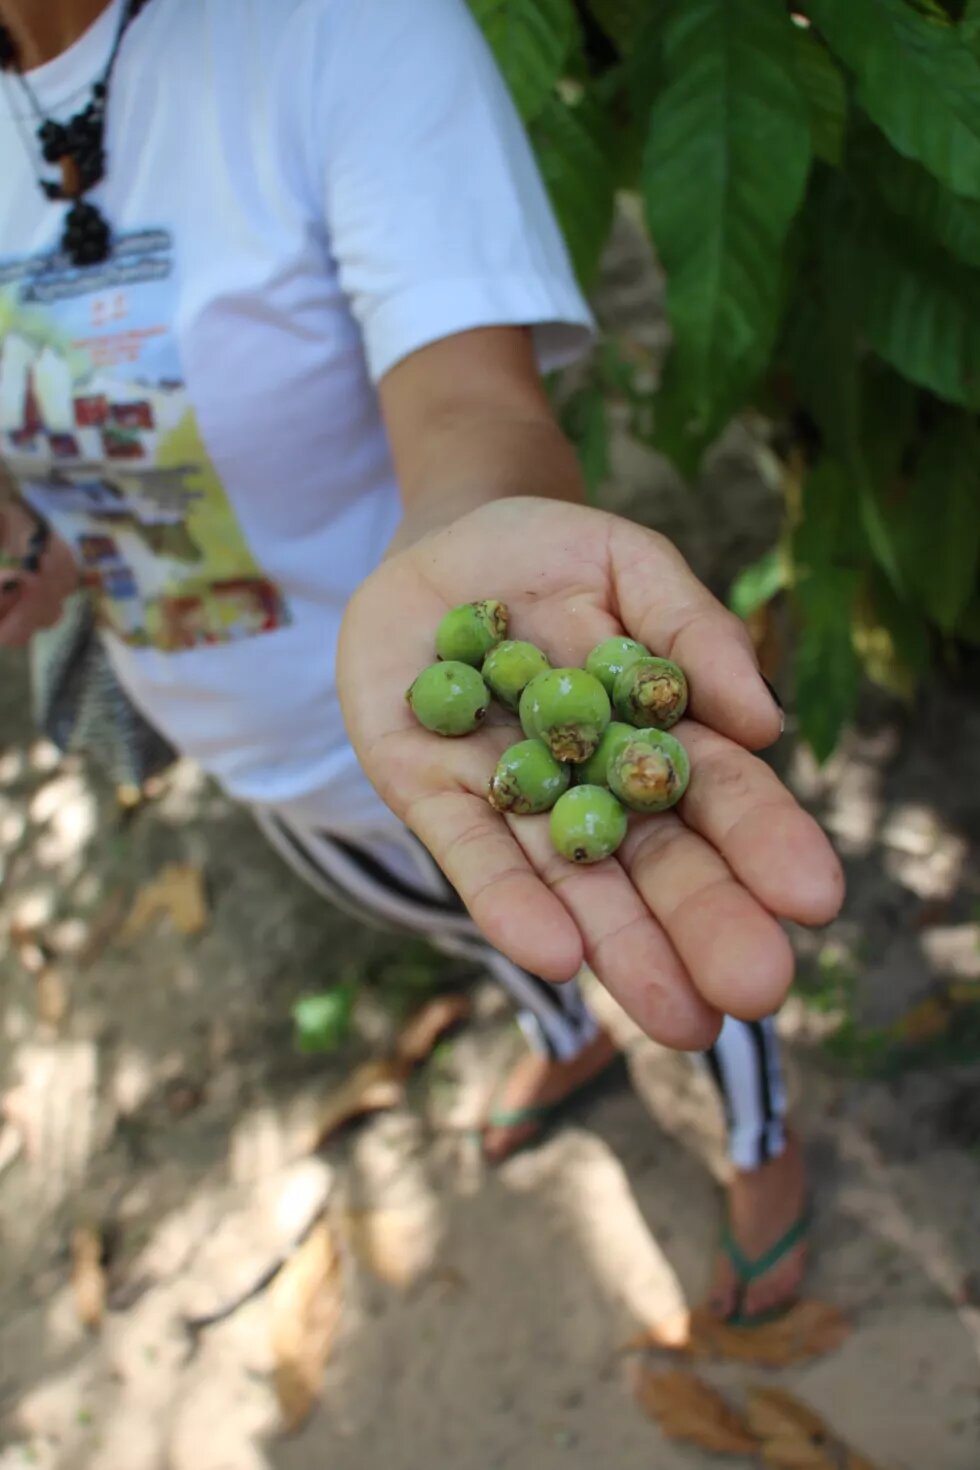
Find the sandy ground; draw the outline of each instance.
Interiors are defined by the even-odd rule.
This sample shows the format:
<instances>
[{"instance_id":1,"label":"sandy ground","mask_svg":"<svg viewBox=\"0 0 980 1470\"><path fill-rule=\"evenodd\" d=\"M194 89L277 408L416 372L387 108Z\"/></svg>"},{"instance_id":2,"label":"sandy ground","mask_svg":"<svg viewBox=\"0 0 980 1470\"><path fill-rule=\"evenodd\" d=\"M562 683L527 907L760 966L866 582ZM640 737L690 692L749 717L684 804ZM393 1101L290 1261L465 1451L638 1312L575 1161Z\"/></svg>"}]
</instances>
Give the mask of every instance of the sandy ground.
<instances>
[{"instance_id":1,"label":"sandy ground","mask_svg":"<svg viewBox=\"0 0 980 1470\"><path fill-rule=\"evenodd\" d=\"M613 1015L628 1050L633 1087L606 1098L546 1143L493 1173L482 1169L463 1130L516 1043L501 1000L476 978L474 1021L418 1075L405 1105L306 1158L303 1139L316 1103L391 1035L393 1010L429 964L331 913L278 864L250 823L192 770L178 767L159 801L121 825L106 793L30 737L20 664L0 665L0 1092L15 1123L0 1133L0 1466L68 1470L453 1470L694 1467L720 1462L664 1439L636 1408L620 1346L638 1328L700 1297L720 1217L721 1128L710 1086L692 1061L662 1052ZM936 691L914 729L897 709L874 699L837 759L818 774L788 733L777 761L833 833L847 864L851 890L843 917L822 935L797 935L802 990L782 1016L790 1081L814 1179L815 1255L810 1290L847 1311L855 1331L837 1353L769 1377L809 1401L884 1470L975 1470L980 1458L980 1064L950 1061L874 1079L830 1058L824 1037L838 1022L834 995L850 993L859 1028L888 1026L944 982L980 980L980 704L955 691ZM236 1296L282 1251L325 1196L371 1226L375 1256L395 1262L404 1285L385 1283L350 1247L344 1251L342 1321L320 1408L300 1435L282 1438L272 1386L268 1296L262 1294L190 1346L180 1322ZM617 444L614 504L643 504L714 584L766 544L777 513L771 489L736 434L691 494L642 450ZM121 922L131 895L174 860L203 869L211 912L204 932L184 938L166 920L128 938ZM288 1013L296 996L353 973L366 977L352 1041L327 1060L297 1057ZM108 1314L99 1336L79 1326L69 1286L71 1229L86 1220L112 1229ZM613 260L604 300L611 321L633 319L647 285L627 245ZM736 1390L763 1375L730 1365L705 1370L715 1384ZM28 934L41 934L58 956L39 983Z\"/></svg>"}]
</instances>

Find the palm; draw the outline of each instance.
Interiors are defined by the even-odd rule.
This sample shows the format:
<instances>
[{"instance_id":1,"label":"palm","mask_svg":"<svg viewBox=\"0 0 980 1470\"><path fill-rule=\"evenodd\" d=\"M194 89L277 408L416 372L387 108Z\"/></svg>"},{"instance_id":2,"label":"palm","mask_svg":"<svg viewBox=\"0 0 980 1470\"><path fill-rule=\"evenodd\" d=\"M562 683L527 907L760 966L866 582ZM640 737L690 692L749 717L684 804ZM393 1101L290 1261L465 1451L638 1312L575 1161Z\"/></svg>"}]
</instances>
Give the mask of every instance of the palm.
<instances>
[{"instance_id":1,"label":"palm","mask_svg":"<svg viewBox=\"0 0 980 1470\"><path fill-rule=\"evenodd\" d=\"M348 726L359 760L384 799L432 851L486 936L518 964L551 980L568 979L585 959L646 1032L671 1045L699 1048L711 1040L721 1011L755 1017L776 1008L792 976L792 955L775 916L822 923L836 913L842 890L839 867L825 839L767 767L747 752L778 736L778 714L762 684L741 626L708 595L667 542L627 522L584 508L551 501L507 500L488 505L386 562L359 590L346 615L341 639L339 681ZM580 664L599 639L624 632L683 664L691 681L691 716L677 730L692 756L692 784L677 811L633 825L616 857L588 869L575 869L552 851L545 819L501 817L486 802L487 781L500 752L518 735L514 718L495 708L481 732L465 740L445 741L419 728L405 704L405 688L433 656L433 630L447 608L478 597L497 597L509 606L512 634L540 644L554 664Z\"/></svg>"}]
</instances>

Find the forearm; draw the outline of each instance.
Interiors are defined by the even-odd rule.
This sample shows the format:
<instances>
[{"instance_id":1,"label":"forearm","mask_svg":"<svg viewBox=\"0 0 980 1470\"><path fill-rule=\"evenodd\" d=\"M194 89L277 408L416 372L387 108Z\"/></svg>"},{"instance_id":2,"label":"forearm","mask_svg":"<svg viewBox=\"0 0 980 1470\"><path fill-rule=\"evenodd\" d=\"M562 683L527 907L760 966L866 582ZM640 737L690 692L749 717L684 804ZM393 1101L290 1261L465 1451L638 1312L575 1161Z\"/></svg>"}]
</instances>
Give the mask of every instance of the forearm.
<instances>
[{"instance_id":1,"label":"forearm","mask_svg":"<svg viewBox=\"0 0 980 1470\"><path fill-rule=\"evenodd\" d=\"M431 429L407 479L400 484L406 513L387 554L393 555L435 531L441 530L485 503L514 496L527 496L578 503L585 501L585 487L574 450L550 414L521 415L496 413L455 415L452 421Z\"/></svg>"}]
</instances>

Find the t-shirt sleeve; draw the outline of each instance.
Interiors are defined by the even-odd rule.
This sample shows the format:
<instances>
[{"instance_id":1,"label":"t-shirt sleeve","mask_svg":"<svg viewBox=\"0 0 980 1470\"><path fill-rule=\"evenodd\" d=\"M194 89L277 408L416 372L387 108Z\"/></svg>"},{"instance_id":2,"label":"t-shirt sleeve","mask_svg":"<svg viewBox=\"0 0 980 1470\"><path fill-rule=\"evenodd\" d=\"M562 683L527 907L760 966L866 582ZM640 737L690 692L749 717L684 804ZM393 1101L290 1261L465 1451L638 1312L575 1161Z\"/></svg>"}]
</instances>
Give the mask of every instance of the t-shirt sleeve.
<instances>
[{"instance_id":1,"label":"t-shirt sleeve","mask_svg":"<svg viewBox=\"0 0 980 1470\"><path fill-rule=\"evenodd\" d=\"M464 0L328 0L322 34L329 49L322 71L318 121L323 148L327 230L342 286L363 334L369 370L375 382L404 356L445 336L486 325L532 326L540 364L544 372L569 363L589 345L593 327L526 135L495 62Z\"/></svg>"}]
</instances>

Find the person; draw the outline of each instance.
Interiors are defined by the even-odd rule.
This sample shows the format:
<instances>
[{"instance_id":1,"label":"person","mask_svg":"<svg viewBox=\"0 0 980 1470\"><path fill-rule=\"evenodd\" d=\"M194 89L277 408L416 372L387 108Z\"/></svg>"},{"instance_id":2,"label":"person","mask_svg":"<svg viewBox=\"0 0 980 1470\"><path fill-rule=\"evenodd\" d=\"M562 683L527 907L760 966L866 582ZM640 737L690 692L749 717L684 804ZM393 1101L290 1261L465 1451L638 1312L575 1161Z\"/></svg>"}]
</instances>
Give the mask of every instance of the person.
<instances>
[{"instance_id":1,"label":"person","mask_svg":"<svg viewBox=\"0 0 980 1470\"><path fill-rule=\"evenodd\" d=\"M20 493L4 510L0 643L17 646L53 622L80 579L96 603L114 675L143 716L245 804L289 862L337 904L479 958L515 998L532 1049L505 1082L484 1131L487 1157L501 1159L608 1068L614 1049L574 982L584 961L647 1034L673 1048L705 1051L727 1105L734 1173L711 1297L717 1312L755 1317L794 1295L803 1265L804 1179L798 1143L788 1135L772 1017L792 980L792 953L779 919L819 925L839 910L842 873L825 837L754 751L778 737L782 722L742 626L715 601L664 537L585 505L576 456L555 421L541 379L586 349L593 329L523 130L489 51L460 0L1 0L0 449ZM501 818L484 799L488 774L514 730L495 721L466 741L441 741L414 725L403 692L432 654L433 629L448 607L486 595L507 603L516 635L538 642L556 663L579 663L600 638L623 631L682 664L691 678L691 715L680 728L694 774L680 809L632 829L616 857L583 871L554 856L540 821Z\"/></svg>"}]
</instances>

